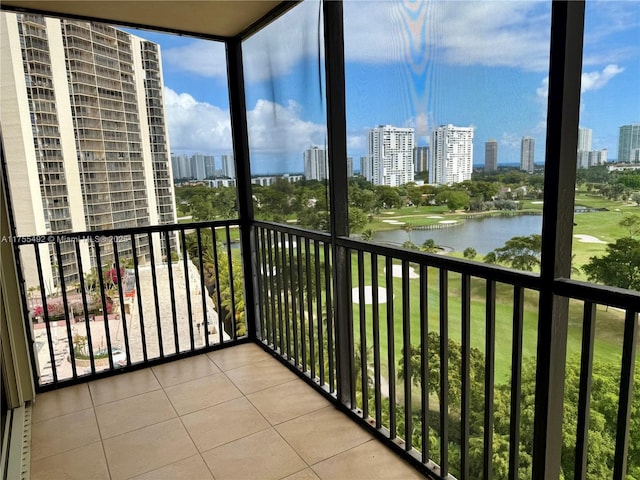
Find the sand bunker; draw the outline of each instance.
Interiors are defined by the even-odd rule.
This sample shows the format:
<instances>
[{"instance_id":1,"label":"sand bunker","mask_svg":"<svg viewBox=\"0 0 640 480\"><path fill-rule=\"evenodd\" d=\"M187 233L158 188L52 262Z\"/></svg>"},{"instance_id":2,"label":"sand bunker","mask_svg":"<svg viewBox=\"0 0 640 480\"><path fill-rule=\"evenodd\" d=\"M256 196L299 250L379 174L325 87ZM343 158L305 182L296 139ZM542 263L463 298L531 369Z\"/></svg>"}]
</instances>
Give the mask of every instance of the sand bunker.
<instances>
[{"instance_id":1,"label":"sand bunker","mask_svg":"<svg viewBox=\"0 0 640 480\"><path fill-rule=\"evenodd\" d=\"M536 205L541 205L545 202L541 201L532 201L531 204Z\"/></svg>"},{"instance_id":2,"label":"sand bunker","mask_svg":"<svg viewBox=\"0 0 640 480\"><path fill-rule=\"evenodd\" d=\"M402 265L393 265L392 268L392 276L398 278L402 278ZM411 267L410 269L409 267L409 278L412 279L416 279L420 278L418 274L416 273L415 269ZM386 267L384 270L385 274L386 272Z\"/></svg>"},{"instance_id":3,"label":"sand bunker","mask_svg":"<svg viewBox=\"0 0 640 480\"><path fill-rule=\"evenodd\" d=\"M404 225L404 222L402 222L395 220L382 220L383 223L386 223L394 225Z\"/></svg>"},{"instance_id":4,"label":"sand bunker","mask_svg":"<svg viewBox=\"0 0 640 480\"><path fill-rule=\"evenodd\" d=\"M577 234L573 236L578 239L579 242L586 243L593 243L606 244L607 242L601 240L596 237L589 235L581 234Z\"/></svg>"},{"instance_id":5,"label":"sand bunker","mask_svg":"<svg viewBox=\"0 0 640 480\"><path fill-rule=\"evenodd\" d=\"M370 305L373 303L372 286L364 286L364 292L365 304ZM382 304L386 303L386 289L382 287L378 287L378 303ZM359 288L352 288L352 302L358 304L360 303Z\"/></svg>"},{"instance_id":6,"label":"sand bunker","mask_svg":"<svg viewBox=\"0 0 640 480\"><path fill-rule=\"evenodd\" d=\"M435 219L440 219L444 218L443 216L433 215L429 216L426 218Z\"/></svg>"},{"instance_id":7,"label":"sand bunker","mask_svg":"<svg viewBox=\"0 0 640 480\"><path fill-rule=\"evenodd\" d=\"M437 222L440 224L454 224L459 222L455 220L454 220L444 220Z\"/></svg>"}]
</instances>

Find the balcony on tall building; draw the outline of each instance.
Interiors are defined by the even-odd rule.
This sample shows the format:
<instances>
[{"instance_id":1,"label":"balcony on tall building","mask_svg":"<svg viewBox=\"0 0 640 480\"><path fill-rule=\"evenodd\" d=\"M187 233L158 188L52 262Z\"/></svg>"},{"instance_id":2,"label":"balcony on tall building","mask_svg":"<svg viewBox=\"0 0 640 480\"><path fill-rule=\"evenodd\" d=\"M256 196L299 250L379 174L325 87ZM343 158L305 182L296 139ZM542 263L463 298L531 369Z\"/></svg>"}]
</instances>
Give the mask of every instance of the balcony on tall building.
<instances>
[{"instance_id":1,"label":"balcony on tall building","mask_svg":"<svg viewBox=\"0 0 640 480\"><path fill-rule=\"evenodd\" d=\"M639 292L570 280L572 227L582 48L584 1L553 2L541 266L540 274L373 243L349 236L342 1L320 3L327 120L328 193L331 216L327 233L255 218L241 48L245 39L299 6L298 2L250 1L240 9L231 2L203 2L188 16L179 2L158 2L151 11L135 2L26 1L6 0L2 10L39 12L165 30L225 42L238 206L238 219L23 236L15 234L17 195L11 191L4 164L10 139L2 138L2 204L1 215L2 255L2 473L8 478L151 478L207 478L438 479L513 478L556 479L569 461L574 478L589 478L593 463L608 455L603 469L616 480L638 470L638 445L630 444L630 432L640 424L637 395L633 393L638 336ZM594 334L600 311L607 308L619 317L619 368L607 370L616 385L609 398L615 421L609 426L591 415L592 383L596 374ZM567 368L568 322L581 319L578 370ZM612 436L606 452L593 450L589 439L600 434L594 425ZM130 191L130 183L90 184L87 192ZM96 39L113 48L121 34L105 27ZM135 189L129 209L147 214L146 198ZM108 212L97 198L86 209L89 216ZM103 110L103 119L125 120L121 110ZM577 391L578 404L566 407L566 390ZM99 141L79 140L89 150L100 151ZM105 78L120 67L105 59ZM471 317L482 317L481 331L472 331ZM563 434L575 437L569 452L563 442ZM92 34L77 26L77 34L89 40ZM510 379L506 385L496 386L497 375ZM97 103L85 96L77 99L88 106ZM157 210L171 215L169 202Z\"/></svg>"}]
</instances>

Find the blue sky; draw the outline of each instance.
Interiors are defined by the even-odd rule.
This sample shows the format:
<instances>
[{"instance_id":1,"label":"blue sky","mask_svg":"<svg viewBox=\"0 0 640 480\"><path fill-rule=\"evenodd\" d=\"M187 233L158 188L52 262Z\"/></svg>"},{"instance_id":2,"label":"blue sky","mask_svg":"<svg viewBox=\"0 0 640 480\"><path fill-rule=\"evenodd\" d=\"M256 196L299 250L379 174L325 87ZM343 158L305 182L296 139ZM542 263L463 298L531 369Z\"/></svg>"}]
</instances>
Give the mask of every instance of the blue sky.
<instances>
[{"instance_id":1,"label":"blue sky","mask_svg":"<svg viewBox=\"0 0 640 480\"><path fill-rule=\"evenodd\" d=\"M380 124L416 127L416 144L425 145L432 129L443 123L474 127L474 164L484 163L484 142L492 138L499 141L498 163L519 162L520 138L532 135L536 140L536 163L544 162L544 152L550 18L550 2L509 1L450 2L345 1L345 45L349 155L356 159L365 154L366 130ZM302 172L302 152L310 146L326 143L322 52L319 48L318 27L319 2L308 0L250 39L244 45L247 103L253 173ZM593 129L593 149L608 148L610 160L617 157L618 129L621 125L640 122L640 1L587 1L581 108L581 126ZM223 45L195 39L139 31L138 35L159 43L162 47L166 104L172 152L207 152L217 156L231 152L225 58Z\"/></svg>"}]
</instances>

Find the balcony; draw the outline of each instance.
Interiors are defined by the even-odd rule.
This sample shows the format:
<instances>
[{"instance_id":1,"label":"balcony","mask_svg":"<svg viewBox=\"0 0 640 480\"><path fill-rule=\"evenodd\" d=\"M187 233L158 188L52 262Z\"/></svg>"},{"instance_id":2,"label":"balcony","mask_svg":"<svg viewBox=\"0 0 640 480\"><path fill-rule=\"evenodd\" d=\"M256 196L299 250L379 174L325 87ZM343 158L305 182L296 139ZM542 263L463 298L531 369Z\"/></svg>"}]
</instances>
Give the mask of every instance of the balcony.
<instances>
[{"instance_id":1,"label":"balcony","mask_svg":"<svg viewBox=\"0 0 640 480\"><path fill-rule=\"evenodd\" d=\"M401 479L422 478L413 468L387 450L368 433L339 412L324 398L257 345L245 344L238 346L39 395L33 410L31 480L58 478L122 479L127 478L196 478L200 479L251 478L396 478ZM251 462L244 458L249 453Z\"/></svg>"}]
</instances>

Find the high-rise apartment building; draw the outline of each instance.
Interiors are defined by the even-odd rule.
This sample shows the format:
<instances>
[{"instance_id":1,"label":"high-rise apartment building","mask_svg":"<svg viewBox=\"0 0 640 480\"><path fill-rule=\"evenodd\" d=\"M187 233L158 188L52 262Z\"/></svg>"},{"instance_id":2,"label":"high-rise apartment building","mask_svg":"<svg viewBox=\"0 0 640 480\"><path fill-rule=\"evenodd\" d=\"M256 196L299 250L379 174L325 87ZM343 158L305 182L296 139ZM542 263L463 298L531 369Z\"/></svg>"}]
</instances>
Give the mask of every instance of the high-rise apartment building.
<instances>
[{"instance_id":1,"label":"high-rise apartment building","mask_svg":"<svg viewBox=\"0 0 640 480\"><path fill-rule=\"evenodd\" d=\"M485 154L484 171L489 172L497 170L498 144L496 140L492 139L485 142Z\"/></svg>"},{"instance_id":2,"label":"high-rise apartment building","mask_svg":"<svg viewBox=\"0 0 640 480\"><path fill-rule=\"evenodd\" d=\"M176 216L168 138L163 102L163 89L159 45L104 24L48 18L30 14L0 13L1 117L11 195L14 199L16 226L19 235L45 235L51 233L137 227L162 223L174 223ZM57 272L62 271L69 282L77 278L74 244L62 243L62 264L51 258L58 267L42 273L56 282ZM126 241L118 245L120 258L134 255L143 256L148 249L147 236L141 236L135 254ZM89 244L81 242L80 249L84 268L90 268ZM102 260L108 260L112 252L112 242L105 242L101 247ZM55 254L43 245L41 255ZM25 252L25 265L34 260Z\"/></svg>"},{"instance_id":3,"label":"high-rise apartment building","mask_svg":"<svg viewBox=\"0 0 640 480\"><path fill-rule=\"evenodd\" d=\"M191 161L189 156L184 154L180 155L172 154L171 156L171 160L173 175L174 180L179 180L192 179L193 177L191 171Z\"/></svg>"},{"instance_id":4,"label":"high-rise apartment building","mask_svg":"<svg viewBox=\"0 0 640 480\"><path fill-rule=\"evenodd\" d=\"M627 163L636 162L640 162L640 123L626 125L619 127L618 157L616 161Z\"/></svg>"},{"instance_id":5,"label":"high-rise apartment building","mask_svg":"<svg viewBox=\"0 0 640 480\"><path fill-rule=\"evenodd\" d=\"M415 173L427 171L428 170L429 154L429 147L427 146L414 147L414 169Z\"/></svg>"},{"instance_id":6,"label":"high-rise apartment building","mask_svg":"<svg viewBox=\"0 0 640 480\"><path fill-rule=\"evenodd\" d=\"M367 155L368 159L366 163L367 172L363 173L365 177L375 185L399 186L414 181L414 166L413 161L414 139L414 128L403 128L387 125L373 128L368 131Z\"/></svg>"},{"instance_id":7,"label":"high-rise apartment building","mask_svg":"<svg viewBox=\"0 0 640 480\"><path fill-rule=\"evenodd\" d=\"M353 177L354 173L353 168L353 158L351 157L347 157L347 177L349 178Z\"/></svg>"},{"instance_id":8,"label":"high-rise apartment building","mask_svg":"<svg viewBox=\"0 0 640 480\"><path fill-rule=\"evenodd\" d=\"M458 127L450 124L441 126L432 132L430 147L429 178L429 184L448 185L471 179L473 164L473 145L474 127Z\"/></svg>"},{"instance_id":9,"label":"high-rise apartment building","mask_svg":"<svg viewBox=\"0 0 640 480\"><path fill-rule=\"evenodd\" d=\"M527 172L532 173L535 167L534 159L535 147L535 139L531 137L523 137L521 141L521 152L520 169Z\"/></svg>"},{"instance_id":10,"label":"high-rise apartment building","mask_svg":"<svg viewBox=\"0 0 640 480\"><path fill-rule=\"evenodd\" d=\"M588 128L579 127L578 134L578 142L577 151L592 151L592 129Z\"/></svg>"},{"instance_id":11,"label":"high-rise apartment building","mask_svg":"<svg viewBox=\"0 0 640 480\"><path fill-rule=\"evenodd\" d=\"M303 155L304 163L304 175L307 180L326 180L328 177L328 162L326 150L325 149L314 146L305 151Z\"/></svg>"},{"instance_id":12,"label":"high-rise apartment building","mask_svg":"<svg viewBox=\"0 0 640 480\"><path fill-rule=\"evenodd\" d=\"M235 178L235 170L234 155L222 155L221 159L222 163L222 175L229 178Z\"/></svg>"}]
</instances>

